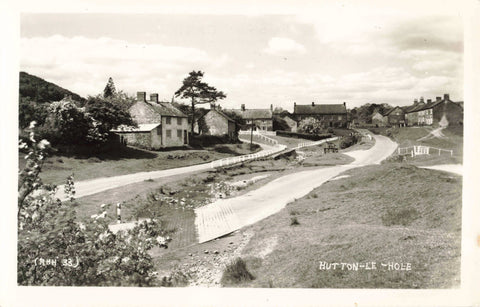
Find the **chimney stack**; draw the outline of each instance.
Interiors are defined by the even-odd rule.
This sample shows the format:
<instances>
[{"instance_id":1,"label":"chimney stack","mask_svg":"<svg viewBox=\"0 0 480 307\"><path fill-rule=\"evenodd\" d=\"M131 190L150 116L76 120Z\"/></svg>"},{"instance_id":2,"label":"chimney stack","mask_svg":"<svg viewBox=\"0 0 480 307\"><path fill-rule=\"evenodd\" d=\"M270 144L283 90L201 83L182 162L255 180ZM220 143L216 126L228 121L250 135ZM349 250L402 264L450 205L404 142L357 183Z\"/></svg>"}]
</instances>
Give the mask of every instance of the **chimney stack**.
<instances>
[{"instance_id":1,"label":"chimney stack","mask_svg":"<svg viewBox=\"0 0 480 307\"><path fill-rule=\"evenodd\" d=\"M427 99L427 103L431 103L433 101L431 99Z\"/></svg>"},{"instance_id":2,"label":"chimney stack","mask_svg":"<svg viewBox=\"0 0 480 307\"><path fill-rule=\"evenodd\" d=\"M157 93L153 93L151 94L150 95L150 101L156 103L158 103L158 95Z\"/></svg>"},{"instance_id":3,"label":"chimney stack","mask_svg":"<svg viewBox=\"0 0 480 307\"><path fill-rule=\"evenodd\" d=\"M270 109L273 113L273 104L270 105Z\"/></svg>"},{"instance_id":4,"label":"chimney stack","mask_svg":"<svg viewBox=\"0 0 480 307\"><path fill-rule=\"evenodd\" d=\"M418 103L418 99L415 98L414 100L414 104L417 104Z\"/></svg>"},{"instance_id":5,"label":"chimney stack","mask_svg":"<svg viewBox=\"0 0 480 307\"><path fill-rule=\"evenodd\" d=\"M311 105L314 106L315 105L313 101Z\"/></svg>"},{"instance_id":6,"label":"chimney stack","mask_svg":"<svg viewBox=\"0 0 480 307\"><path fill-rule=\"evenodd\" d=\"M146 101L146 92L137 92L137 101Z\"/></svg>"},{"instance_id":7,"label":"chimney stack","mask_svg":"<svg viewBox=\"0 0 480 307\"><path fill-rule=\"evenodd\" d=\"M450 99L449 98L449 94L444 94L444 99L445 101L449 101Z\"/></svg>"},{"instance_id":8,"label":"chimney stack","mask_svg":"<svg viewBox=\"0 0 480 307\"><path fill-rule=\"evenodd\" d=\"M215 110L216 108L216 106L214 102L211 102L210 104L210 108L211 110Z\"/></svg>"},{"instance_id":9,"label":"chimney stack","mask_svg":"<svg viewBox=\"0 0 480 307\"><path fill-rule=\"evenodd\" d=\"M441 97L439 96L437 96L436 99L437 103L439 101L441 101Z\"/></svg>"},{"instance_id":10,"label":"chimney stack","mask_svg":"<svg viewBox=\"0 0 480 307\"><path fill-rule=\"evenodd\" d=\"M346 108L346 102L343 102L344 107Z\"/></svg>"},{"instance_id":11,"label":"chimney stack","mask_svg":"<svg viewBox=\"0 0 480 307\"><path fill-rule=\"evenodd\" d=\"M241 111L245 111L245 104L241 104Z\"/></svg>"}]
</instances>

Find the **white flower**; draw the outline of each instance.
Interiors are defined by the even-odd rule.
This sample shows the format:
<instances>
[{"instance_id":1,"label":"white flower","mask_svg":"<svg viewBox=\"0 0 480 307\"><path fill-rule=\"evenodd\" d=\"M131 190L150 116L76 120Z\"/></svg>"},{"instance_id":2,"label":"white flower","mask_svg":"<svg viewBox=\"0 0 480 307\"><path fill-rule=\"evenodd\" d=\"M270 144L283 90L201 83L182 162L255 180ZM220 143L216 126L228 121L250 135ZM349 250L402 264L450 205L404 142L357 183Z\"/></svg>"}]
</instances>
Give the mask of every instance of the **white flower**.
<instances>
[{"instance_id":1,"label":"white flower","mask_svg":"<svg viewBox=\"0 0 480 307\"><path fill-rule=\"evenodd\" d=\"M99 207L103 208L107 205L105 204L101 204L101 206Z\"/></svg>"},{"instance_id":2,"label":"white flower","mask_svg":"<svg viewBox=\"0 0 480 307\"><path fill-rule=\"evenodd\" d=\"M35 127L37 123L36 121L31 121L29 126L29 130L30 129L36 128Z\"/></svg>"},{"instance_id":3,"label":"white flower","mask_svg":"<svg viewBox=\"0 0 480 307\"><path fill-rule=\"evenodd\" d=\"M98 215L96 214L95 214L91 215L92 220L93 219L96 219Z\"/></svg>"},{"instance_id":4,"label":"white flower","mask_svg":"<svg viewBox=\"0 0 480 307\"><path fill-rule=\"evenodd\" d=\"M38 145L39 150L40 149L44 149L50 145L50 144L47 140L43 139L42 139Z\"/></svg>"}]
</instances>

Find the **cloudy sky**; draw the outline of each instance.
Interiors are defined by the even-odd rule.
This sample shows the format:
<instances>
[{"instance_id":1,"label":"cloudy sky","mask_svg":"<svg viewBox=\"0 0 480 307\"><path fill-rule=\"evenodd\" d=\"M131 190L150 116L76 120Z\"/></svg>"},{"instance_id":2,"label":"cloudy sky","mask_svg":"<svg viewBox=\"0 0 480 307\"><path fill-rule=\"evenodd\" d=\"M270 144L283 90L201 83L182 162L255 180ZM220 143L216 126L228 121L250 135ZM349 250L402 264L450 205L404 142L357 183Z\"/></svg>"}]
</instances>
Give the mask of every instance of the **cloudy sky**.
<instances>
[{"instance_id":1,"label":"cloudy sky","mask_svg":"<svg viewBox=\"0 0 480 307\"><path fill-rule=\"evenodd\" d=\"M55 83L85 97L101 93L109 77L113 78L117 88L133 95L136 91L157 92L159 97L169 101L189 71L200 70L205 71L205 81L228 94L222 103L223 107L238 107L243 103L252 108L268 108L270 104L292 110L294 101L300 104L317 103L346 103L349 108L366 103L389 103L395 105L409 105L416 97L434 98L448 92L453 100L463 100L463 20L457 12L440 12L427 9L405 10L384 8L373 9L358 5L346 5L338 3L297 14L279 15L258 14L248 15L217 14L213 15L169 14L21 14L21 40L20 69Z\"/></svg>"}]
</instances>

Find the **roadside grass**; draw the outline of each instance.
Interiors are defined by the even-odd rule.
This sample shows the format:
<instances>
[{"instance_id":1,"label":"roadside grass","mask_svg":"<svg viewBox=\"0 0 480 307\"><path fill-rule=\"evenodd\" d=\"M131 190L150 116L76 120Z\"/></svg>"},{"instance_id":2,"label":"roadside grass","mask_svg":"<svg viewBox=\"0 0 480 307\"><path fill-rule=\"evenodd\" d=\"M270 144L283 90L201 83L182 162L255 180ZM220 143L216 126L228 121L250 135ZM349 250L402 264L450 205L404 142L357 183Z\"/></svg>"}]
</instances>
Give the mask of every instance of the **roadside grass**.
<instances>
[{"instance_id":1,"label":"roadside grass","mask_svg":"<svg viewBox=\"0 0 480 307\"><path fill-rule=\"evenodd\" d=\"M161 151L150 151L126 147L107 153L103 153L92 157L76 156L51 156L46 159L40 176L45 183L54 184L64 184L67 177L73 173L75 181L79 181L102 177L109 177L137 172L161 170L205 163L215 160L237 155L247 154L251 153L249 145L244 143L239 144L223 144L214 146L201 150L185 149L181 149ZM23 153L19 153L19 168L22 169L26 162ZM257 146L255 146L255 152L261 149Z\"/></svg>"},{"instance_id":2,"label":"roadside grass","mask_svg":"<svg viewBox=\"0 0 480 307\"><path fill-rule=\"evenodd\" d=\"M423 137L428 135L433 129L432 127L413 127L391 128L375 128L371 130L374 132L391 137L395 141L398 143L400 148L418 145L428 146L438 148L449 150L453 150L453 154L451 157L450 153L442 152L439 156L437 151L432 148L429 156L418 156L413 159L407 159L411 164L418 165L452 164L462 164L463 160L463 126L450 126L442 130L442 133L446 136L443 138L431 138L419 141L418 140Z\"/></svg>"},{"instance_id":3,"label":"roadside grass","mask_svg":"<svg viewBox=\"0 0 480 307\"><path fill-rule=\"evenodd\" d=\"M462 177L419 168L403 164L386 164L353 169L346 172L350 177L327 182L305 197L290 204L280 212L249 227L255 234L243 251L244 255L254 255L264 241L273 236L278 236L278 242L273 251L259 262L251 263L245 257L247 266L256 279L241 285L245 287L269 287L274 282L275 287L323 288L443 288L458 287L460 272ZM376 262L377 270L320 270L320 261L331 263L337 262L354 263ZM391 263L411 263L411 271L388 270L380 265ZM299 219L302 224L289 227L292 216Z\"/></svg>"},{"instance_id":4,"label":"roadside grass","mask_svg":"<svg viewBox=\"0 0 480 307\"><path fill-rule=\"evenodd\" d=\"M227 264L221 279L221 283L223 286L236 285L243 283L247 281L253 280L256 278L248 271L245 261L241 258L236 258L229 264Z\"/></svg>"}]
</instances>

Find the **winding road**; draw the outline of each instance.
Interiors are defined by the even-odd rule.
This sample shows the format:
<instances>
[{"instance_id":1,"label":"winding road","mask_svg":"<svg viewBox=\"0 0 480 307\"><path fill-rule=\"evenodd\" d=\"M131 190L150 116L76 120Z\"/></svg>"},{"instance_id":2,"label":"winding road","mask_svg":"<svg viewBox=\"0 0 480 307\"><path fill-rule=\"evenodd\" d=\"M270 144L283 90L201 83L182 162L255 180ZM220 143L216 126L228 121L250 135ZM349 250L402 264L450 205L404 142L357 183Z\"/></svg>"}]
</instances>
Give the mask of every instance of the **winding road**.
<instances>
[{"instance_id":1,"label":"winding road","mask_svg":"<svg viewBox=\"0 0 480 307\"><path fill-rule=\"evenodd\" d=\"M75 198L78 198L102 192L107 190L150 179L154 179L189 173L210 169L212 168L212 162L183 167L164 170L141 172L117 176L96 178L91 180L79 181L75 182L74 186L75 188ZM63 201L68 199L65 194L63 185L59 185L56 197ZM269 151L277 147L262 144L262 150L260 153Z\"/></svg>"},{"instance_id":2,"label":"winding road","mask_svg":"<svg viewBox=\"0 0 480 307\"><path fill-rule=\"evenodd\" d=\"M349 164L304 171L284 176L270 182L256 190L234 198L219 200L213 203L195 210L196 216L195 222L200 243L214 239L261 220L281 210L288 203L304 196L314 189L330 179L349 169L379 163L390 155L396 150L397 144L385 136L378 135L374 136L376 141L374 146L367 150L361 150L344 153L356 160Z\"/></svg>"}]
</instances>

